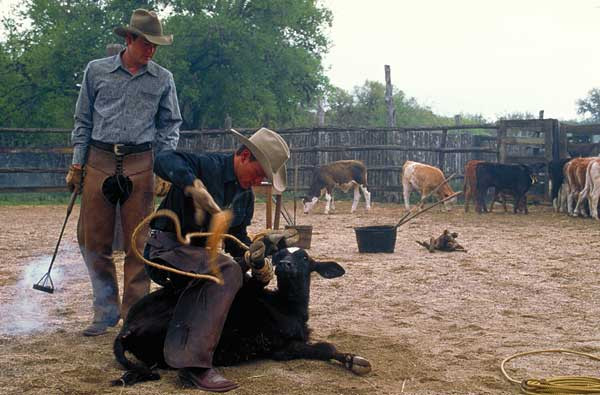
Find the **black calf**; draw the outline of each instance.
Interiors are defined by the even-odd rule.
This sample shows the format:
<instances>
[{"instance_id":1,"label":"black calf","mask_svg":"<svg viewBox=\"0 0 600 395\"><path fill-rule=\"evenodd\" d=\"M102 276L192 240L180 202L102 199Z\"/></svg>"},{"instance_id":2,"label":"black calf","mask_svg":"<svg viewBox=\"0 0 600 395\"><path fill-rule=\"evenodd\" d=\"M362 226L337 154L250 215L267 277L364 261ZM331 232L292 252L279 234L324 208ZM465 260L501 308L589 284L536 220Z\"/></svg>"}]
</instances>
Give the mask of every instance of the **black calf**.
<instances>
[{"instance_id":1,"label":"black calf","mask_svg":"<svg viewBox=\"0 0 600 395\"><path fill-rule=\"evenodd\" d=\"M354 373L363 375L371 371L371 365L366 359L350 354L337 352L335 346L329 343L309 343L308 313L310 290L311 273L315 272L328 279L342 276L346 271L336 262L318 262L309 257L305 250L294 248L280 250L273 257L278 288L274 291L264 288L248 278L232 304L218 345L213 358L214 366L228 366L255 359L266 358L277 360L308 359L325 360L337 360ZM115 358L129 371L112 384L127 385L158 378L152 370L155 366L166 367L162 352L168 324L172 316L179 294L171 288L164 288L149 294L132 307L114 343ZM131 363L125 356L125 351L129 351L144 364Z\"/></svg>"}]
</instances>

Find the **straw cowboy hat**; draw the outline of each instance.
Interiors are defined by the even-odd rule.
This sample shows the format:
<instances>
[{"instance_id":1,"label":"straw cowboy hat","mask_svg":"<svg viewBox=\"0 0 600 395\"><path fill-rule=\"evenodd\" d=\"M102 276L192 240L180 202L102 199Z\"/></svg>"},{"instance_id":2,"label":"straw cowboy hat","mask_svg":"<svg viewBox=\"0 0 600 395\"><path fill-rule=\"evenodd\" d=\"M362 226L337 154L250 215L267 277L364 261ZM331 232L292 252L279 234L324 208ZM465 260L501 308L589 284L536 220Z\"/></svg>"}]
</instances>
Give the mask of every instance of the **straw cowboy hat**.
<instances>
[{"instance_id":1,"label":"straw cowboy hat","mask_svg":"<svg viewBox=\"0 0 600 395\"><path fill-rule=\"evenodd\" d=\"M286 188L287 184L287 175L285 163L290 157L290 151L288 145L280 135L273 131L266 128L262 128L257 131L248 139L240 133L233 129L229 129L241 144L248 148L260 164L266 175L267 179L272 182L274 189L279 192L283 192Z\"/></svg>"},{"instance_id":2,"label":"straw cowboy hat","mask_svg":"<svg viewBox=\"0 0 600 395\"><path fill-rule=\"evenodd\" d=\"M121 26L114 29L114 33L122 37L126 37L126 34L129 33L143 37L150 42L157 45L171 45L173 41L173 35L163 35L162 25L157 15L154 11L150 11L143 9L135 9L132 14L129 25Z\"/></svg>"}]
</instances>

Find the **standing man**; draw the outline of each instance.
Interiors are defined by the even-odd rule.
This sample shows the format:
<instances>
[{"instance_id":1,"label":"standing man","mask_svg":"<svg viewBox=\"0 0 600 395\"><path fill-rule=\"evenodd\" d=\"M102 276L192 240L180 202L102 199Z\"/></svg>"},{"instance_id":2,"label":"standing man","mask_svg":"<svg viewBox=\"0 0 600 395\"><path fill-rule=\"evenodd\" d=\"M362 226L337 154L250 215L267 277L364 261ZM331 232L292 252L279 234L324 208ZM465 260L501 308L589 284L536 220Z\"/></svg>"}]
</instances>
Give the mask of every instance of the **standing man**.
<instances>
[{"instance_id":1,"label":"standing man","mask_svg":"<svg viewBox=\"0 0 600 395\"><path fill-rule=\"evenodd\" d=\"M75 126L72 133L73 159L66 180L70 189L82 193L81 208L78 226L78 242L91 279L93 291L93 322L82 332L86 337L104 334L109 326L115 326L121 317L125 317L130 307L148 292L150 281L141 262L133 255L129 237L137 224L153 211L153 155L164 150L174 150L178 142L181 117L172 73L151 60L159 45L172 45L172 35L163 35L162 25L155 12L137 8L132 14L129 25L116 28L113 32L126 39L126 48L118 55L92 61L86 67L75 111ZM124 280L122 304L119 300L117 277L112 256L116 203L120 204L125 247Z\"/></svg>"},{"instance_id":2,"label":"standing man","mask_svg":"<svg viewBox=\"0 0 600 395\"><path fill-rule=\"evenodd\" d=\"M250 187L260 184L264 178L270 180L276 190L283 191L286 186L286 163L290 155L288 146L281 136L267 128L261 128L249 138L231 130L241 145L235 153L228 154L214 153L199 154L167 151L157 156L154 168L156 174L173 184L158 209L171 209L180 219L182 234L207 231L213 214L225 208L232 209L233 216L228 233L250 246L249 253L230 239L225 240L225 249L234 259L221 253L216 260L224 281L223 286L210 281L195 280L165 271L148 267L152 279L162 285L175 287L181 291L173 316L169 324L164 347L165 360L171 367L179 369L179 377L186 384L206 391L223 392L237 388L237 384L229 381L212 368L213 356L231 304L242 283L242 273L251 267L253 276L249 279L259 286L267 285L272 275L272 266L264 259L270 245L285 246L294 235L272 233L265 242L259 240L251 244L247 233L254 211L254 196ZM173 221L160 217L151 222L151 235L147 242L145 253L147 259L183 270L201 274L211 274L204 239L193 239L193 245L182 245L177 241Z\"/></svg>"}]
</instances>

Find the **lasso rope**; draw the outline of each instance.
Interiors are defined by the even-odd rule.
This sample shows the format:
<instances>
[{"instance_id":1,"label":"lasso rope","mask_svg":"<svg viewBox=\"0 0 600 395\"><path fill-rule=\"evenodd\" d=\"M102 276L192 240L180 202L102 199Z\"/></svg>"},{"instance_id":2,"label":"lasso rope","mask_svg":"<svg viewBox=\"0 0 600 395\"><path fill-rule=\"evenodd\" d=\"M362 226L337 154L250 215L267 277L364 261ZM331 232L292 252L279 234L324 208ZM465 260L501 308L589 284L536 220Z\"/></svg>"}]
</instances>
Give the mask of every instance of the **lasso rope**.
<instances>
[{"instance_id":1,"label":"lasso rope","mask_svg":"<svg viewBox=\"0 0 600 395\"><path fill-rule=\"evenodd\" d=\"M225 233L228 229L231 221L232 213L228 210L213 215L210 227L209 232L193 232L186 234L185 239L182 235L180 222L176 214L170 210L163 209L149 215L137 225L132 234L131 239L132 248L134 255L146 264L159 269L194 278L207 279L222 285L223 281L221 273L215 261L218 253L218 248L220 241L224 238L228 238L233 240L239 244L243 249L248 250L247 246L234 236ZM178 242L184 245L189 245L193 237L208 237L206 248L209 250L209 267L211 274L200 274L184 271L147 260L138 249L136 241L138 233L156 217L166 217L171 219L174 223L176 237Z\"/></svg>"},{"instance_id":2,"label":"lasso rope","mask_svg":"<svg viewBox=\"0 0 600 395\"><path fill-rule=\"evenodd\" d=\"M526 379L519 381L509 376L505 369L505 364L509 361L516 358L528 355L544 353L565 353L585 356L600 362L600 357L590 354L576 351L561 349L549 349L547 350L537 350L515 354L503 360L501 364L501 371L508 380L514 383L519 384L522 392L526 394L536 395L539 394L589 394L600 393L600 378L584 376L558 376L545 379Z\"/></svg>"}]
</instances>

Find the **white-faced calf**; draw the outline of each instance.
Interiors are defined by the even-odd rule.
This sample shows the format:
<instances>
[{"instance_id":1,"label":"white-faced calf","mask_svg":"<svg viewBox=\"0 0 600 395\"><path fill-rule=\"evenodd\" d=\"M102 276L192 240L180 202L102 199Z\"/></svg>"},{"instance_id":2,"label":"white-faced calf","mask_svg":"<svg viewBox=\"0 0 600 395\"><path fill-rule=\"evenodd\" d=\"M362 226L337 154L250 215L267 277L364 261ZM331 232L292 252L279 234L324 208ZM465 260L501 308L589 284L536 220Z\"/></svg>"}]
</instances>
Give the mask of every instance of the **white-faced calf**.
<instances>
[{"instance_id":1,"label":"white-faced calf","mask_svg":"<svg viewBox=\"0 0 600 395\"><path fill-rule=\"evenodd\" d=\"M355 160L344 160L334 162L320 167L315 170L308 195L303 198L304 212L306 215L315 205L324 193L326 202L325 210L325 214L329 214L330 210L335 210L335 204L332 191L336 188L341 190L347 193L352 187L354 190L354 196L351 210L352 214L357 208L360 198L360 192L364 195L366 209L370 211L371 205L371 194L367 189L367 170L365 166L361 161Z\"/></svg>"}]
</instances>

